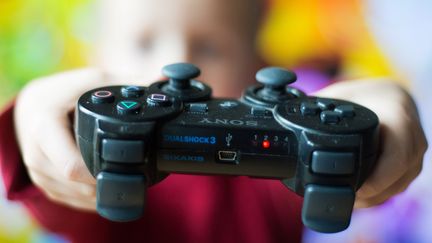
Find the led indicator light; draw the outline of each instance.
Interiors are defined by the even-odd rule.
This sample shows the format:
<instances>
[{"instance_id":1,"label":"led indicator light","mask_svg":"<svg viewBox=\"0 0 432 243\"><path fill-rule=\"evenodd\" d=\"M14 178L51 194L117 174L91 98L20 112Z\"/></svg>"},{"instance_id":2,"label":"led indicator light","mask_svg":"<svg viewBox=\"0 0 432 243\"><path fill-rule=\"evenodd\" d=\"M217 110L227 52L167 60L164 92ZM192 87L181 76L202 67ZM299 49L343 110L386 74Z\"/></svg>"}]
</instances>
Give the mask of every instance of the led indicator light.
<instances>
[{"instance_id":1,"label":"led indicator light","mask_svg":"<svg viewBox=\"0 0 432 243\"><path fill-rule=\"evenodd\" d=\"M264 140L262 143L262 147L266 149L270 147L270 142L268 140Z\"/></svg>"}]
</instances>

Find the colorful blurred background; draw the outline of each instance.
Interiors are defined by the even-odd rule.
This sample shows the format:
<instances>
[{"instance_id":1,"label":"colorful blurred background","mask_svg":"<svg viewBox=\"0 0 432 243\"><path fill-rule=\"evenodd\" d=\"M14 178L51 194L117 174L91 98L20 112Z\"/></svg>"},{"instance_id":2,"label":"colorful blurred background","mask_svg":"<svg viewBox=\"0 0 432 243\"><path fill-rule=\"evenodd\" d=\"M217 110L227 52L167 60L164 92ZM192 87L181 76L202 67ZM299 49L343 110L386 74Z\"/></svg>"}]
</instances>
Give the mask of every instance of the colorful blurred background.
<instances>
[{"instance_id":1,"label":"colorful blurred background","mask_svg":"<svg viewBox=\"0 0 432 243\"><path fill-rule=\"evenodd\" d=\"M334 72L334 79L343 79L384 76L393 76L413 92L418 102L427 133L430 139L432 118L427 112L427 104L432 101L430 97L431 85L428 79L432 68L432 32L430 28L432 21L432 4L428 0L400 1L384 0L380 1L338 0L317 1L311 0L295 1L273 0L270 5L268 17L261 31L259 47L267 63L289 67L314 67L329 72ZM59 1L54 0L0 0L0 108L10 101L29 80L59 71L78 67L85 66L94 40L92 33L95 3L90 0ZM424 171L407 191L381 206L366 210L359 210L355 213L350 229L338 234L324 235L305 231L305 242L432 242L432 232L425 227L432 224L432 202L427 201L432 191L428 186L432 180L432 172L429 163L425 163ZM21 206L7 201L2 197L0 201L0 242L63 242L62 238L43 231L28 217ZM426 161L430 162L429 152Z\"/></svg>"}]
</instances>

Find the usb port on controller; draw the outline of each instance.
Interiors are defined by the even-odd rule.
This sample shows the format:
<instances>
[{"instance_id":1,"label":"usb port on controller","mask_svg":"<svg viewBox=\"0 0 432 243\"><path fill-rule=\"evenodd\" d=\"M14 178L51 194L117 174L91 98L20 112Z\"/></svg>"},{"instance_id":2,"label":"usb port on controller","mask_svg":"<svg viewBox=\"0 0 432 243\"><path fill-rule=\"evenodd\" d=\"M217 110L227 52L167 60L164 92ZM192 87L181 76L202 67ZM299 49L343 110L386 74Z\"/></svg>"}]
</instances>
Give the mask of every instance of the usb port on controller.
<instances>
[{"instance_id":1,"label":"usb port on controller","mask_svg":"<svg viewBox=\"0 0 432 243\"><path fill-rule=\"evenodd\" d=\"M229 151L223 150L222 151L218 151L218 158L220 162L227 163L237 163L237 152L233 151Z\"/></svg>"}]
</instances>

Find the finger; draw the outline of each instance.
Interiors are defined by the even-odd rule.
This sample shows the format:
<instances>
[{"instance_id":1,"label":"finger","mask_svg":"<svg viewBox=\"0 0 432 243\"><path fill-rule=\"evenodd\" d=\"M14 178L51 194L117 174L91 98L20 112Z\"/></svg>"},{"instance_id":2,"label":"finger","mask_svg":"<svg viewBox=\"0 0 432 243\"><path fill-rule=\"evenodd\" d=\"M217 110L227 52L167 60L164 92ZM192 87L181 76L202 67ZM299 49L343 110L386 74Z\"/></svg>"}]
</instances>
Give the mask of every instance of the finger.
<instances>
[{"instance_id":1,"label":"finger","mask_svg":"<svg viewBox=\"0 0 432 243\"><path fill-rule=\"evenodd\" d=\"M68 206L72 208L87 211L92 211L92 212L96 211L96 203L95 199L87 200L83 200L80 198L71 197L71 196L62 193L54 192L46 192L46 196L51 200L57 203Z\"/></svg>"},{"instance_id":2,"label":"finger","mask_svg":"<svg viewBox=\"0 0 432 243\"><path fill-rule=\"evenodd\" d=\"M61 104L65 105L63 110L66 111L62 114L66 114L75 109L75 106L77 101L81 95L90 90L99 87L106 86L111 84L107 77L107 74L100 71L100 70L91 68L82 70L68 72L59 74L55 77L58 87L66 92L58 92L55 97L51 97L55 100L62 100ZM67 86L67 89L63 88Z\"/></svg>"},{"instance_id":3,"label":"finger","mask_svg":"<svg viewBox=\"0 0 432 243\"><path fill-rule=\"evenodd\" d=\"M96 184L95 180L87 168L77 147L74 139L69 128L70 124L67 118L62 116L46 120L46 126L42 128L38 137L38 142L42 152L46 155L48 160L52 163L65 178L69 180L78 181L90 184Z\"/></svg>"},{"instance_id":4,"label":"finger","mask_svg":"<svg viewBox=\"0 0 432 243\"><path fill-rule=\"evenodd\" d=\"M365 198L375 195L383 191L398 180L401 177L409 170L411 166L418 164L416 156L412 156L413 152L411 147L414 140L408 139L413 135L402 129L396 132L397 126L388 127L382 123L381 128L381 141L385 141L382 145L382 150L379 157L373 172L367 179L363 185L358 191L357 194Z\"/></svg>"},{"instance_id":5,"label":"finger","mask_svg":"<svg viewBox=\"0 0 432 243\"><path fill-rule=\"evenodd\" d=\"M30 173L30 177L35 185L51 200L63 205L67 205L75 208L95 211L96 198L94 195L90 196L85 195L84 197L82 193L87 194L95 194L93 193L86 192L86 190L82 190L78 191L72 190L66 185L60 183L60 182L47 178L36 173ZM55 185L54 187L49 185ZM86 188L85 186L81 189Z\"/></svg>"},{"instance_id":6,"label":"finger","mask_svg":"<svg viewBox=\"0 0 432 243\"><path fill-rule=\"evenodd\" d=\"M96 198L96 190L95 186L77 182L63 180L59 180L33 170L29 171L29 175L34 184L39 187L42 191L59 193L66 194L73 197L81 198L85 199L90 198Z\"/></svg>"},{"instance_id":7,"label":"finger","mask_svg":"<svg viewBox=\"0 0 432 243\"><path fill-rule=\"evenodd\" d=\"M422 169L421 163L420 165L415 167L411 168L409 172L383 191L376 194L372 196L365 198L360 195L356 196L356 200L354 206L356 208L365 208L374 206L379 205L383 203L393 196L401 193L405 191L413 180L418 176Z\"/></svg>"}]
</instances>

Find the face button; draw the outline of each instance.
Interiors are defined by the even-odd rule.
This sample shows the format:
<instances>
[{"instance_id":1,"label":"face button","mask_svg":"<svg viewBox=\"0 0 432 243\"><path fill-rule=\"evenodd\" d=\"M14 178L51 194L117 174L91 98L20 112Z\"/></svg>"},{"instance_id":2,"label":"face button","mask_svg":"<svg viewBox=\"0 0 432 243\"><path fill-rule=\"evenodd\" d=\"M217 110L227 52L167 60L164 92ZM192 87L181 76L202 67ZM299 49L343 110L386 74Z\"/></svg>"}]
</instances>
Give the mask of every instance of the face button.
<instances>
[{"instance_id":1,"label":"face button","mask_svg":"<svg viewBox=\"0 0 432 243\"><path fill-rule=\"evenodd\" d=\"M151 94L147 97L147 101L148 105L153 106L167 106L171 104L171 102L168 96L167 95L154 93L155 94Z\"/></svg>"},{"instance_id":2,"label":"face button","mask_svg":"<svg viewBox=\"0 0 432 243\"><path fill-rule=\"evenodd\" d=\"M222 108L228 109L238 106L238 103L233 101L226 101L221 103L218 105Z\"/></svg>"},{"instance_id":3,"label":"face button","mask_svg":"<svg viewBox=\"0 0 432 243\"><path fill-rule=\"evenodd\" d=\"M303 102L301 105L300 109L303 116L307 116L311 115L312 116L318 114L320 110L320 107L317 105L313 103L307 102Z\"/></svg>"},{"instance_id":4,"label":"face button","mask_svg":"<svg viewBox=\"0 0 432 243\"><path fill-rule=\"evenodd\" d=\"M117 110L119 114L136 114L139 112L140 108L140 103L137 102L132 100L126 100L119 102L117 105Z\"/></svg>"},{"instance_id":5,"label":"face button","mask_svg":"<svg viewBox=\"0 0 432 243\"><path fill-rule=\"evenodd\" d=\"M206 113L208 110L208 105L205 103L191 103L193 104L189 104L188 109L191 112L202 113Z\"/></svg>"},{"instance_id":6,"label":"face button","mask_svg":"<svg viewBox=\"0 0 432 243\"><path fill-rule=\"evenodd\" d=\"M317 105L323 110L333 110L335 107L335 105L333 101L326 99L317 99Z\"/></svg>"},{"instance_id":7,"label":"face button","mask_svg":"<svg viewBox=\"0 0 432 243\"><path fill-rule=\"evenodd\" d=\"M122 95L127 98L137 98L143 95L145 91L146 90L142 87L138 86L124 86L126 87L122 87L121 90Z\"/></svg>"},{"instance_id":8,"label":"face button","mask_svg":"<svg viewBox=\"0 0 432 243\"><path fill-rule=\"evenodd\" d=\"M321 122L325 124L337 124L339 121L340 120L339 113L332 111L322 111L320 115Z\"/></svg>"},{"instance_id":9,"label":"face button","mask_svg":"<svg viewBox=\"0 0 432 243\"><path fill-rule=\"evenodd\" d=\"M94 92L91 97L93 103L96 104L106 103L110 103L114 101L114 96L112 92L105 90L100 90L95 92Z\"/></svg>"},{"instance_id":10,"label":"face button","mask_svg":"<svg viewBox=\"0 0 432 243\"><path fill-rule=\"evenodd\" d=\"M354 117L355 115L354 107L351 105L339 105L341 106L337 106L334 111L338 113L343 117L345 118L350 117Z\"/></svg>"}]
</instances>

